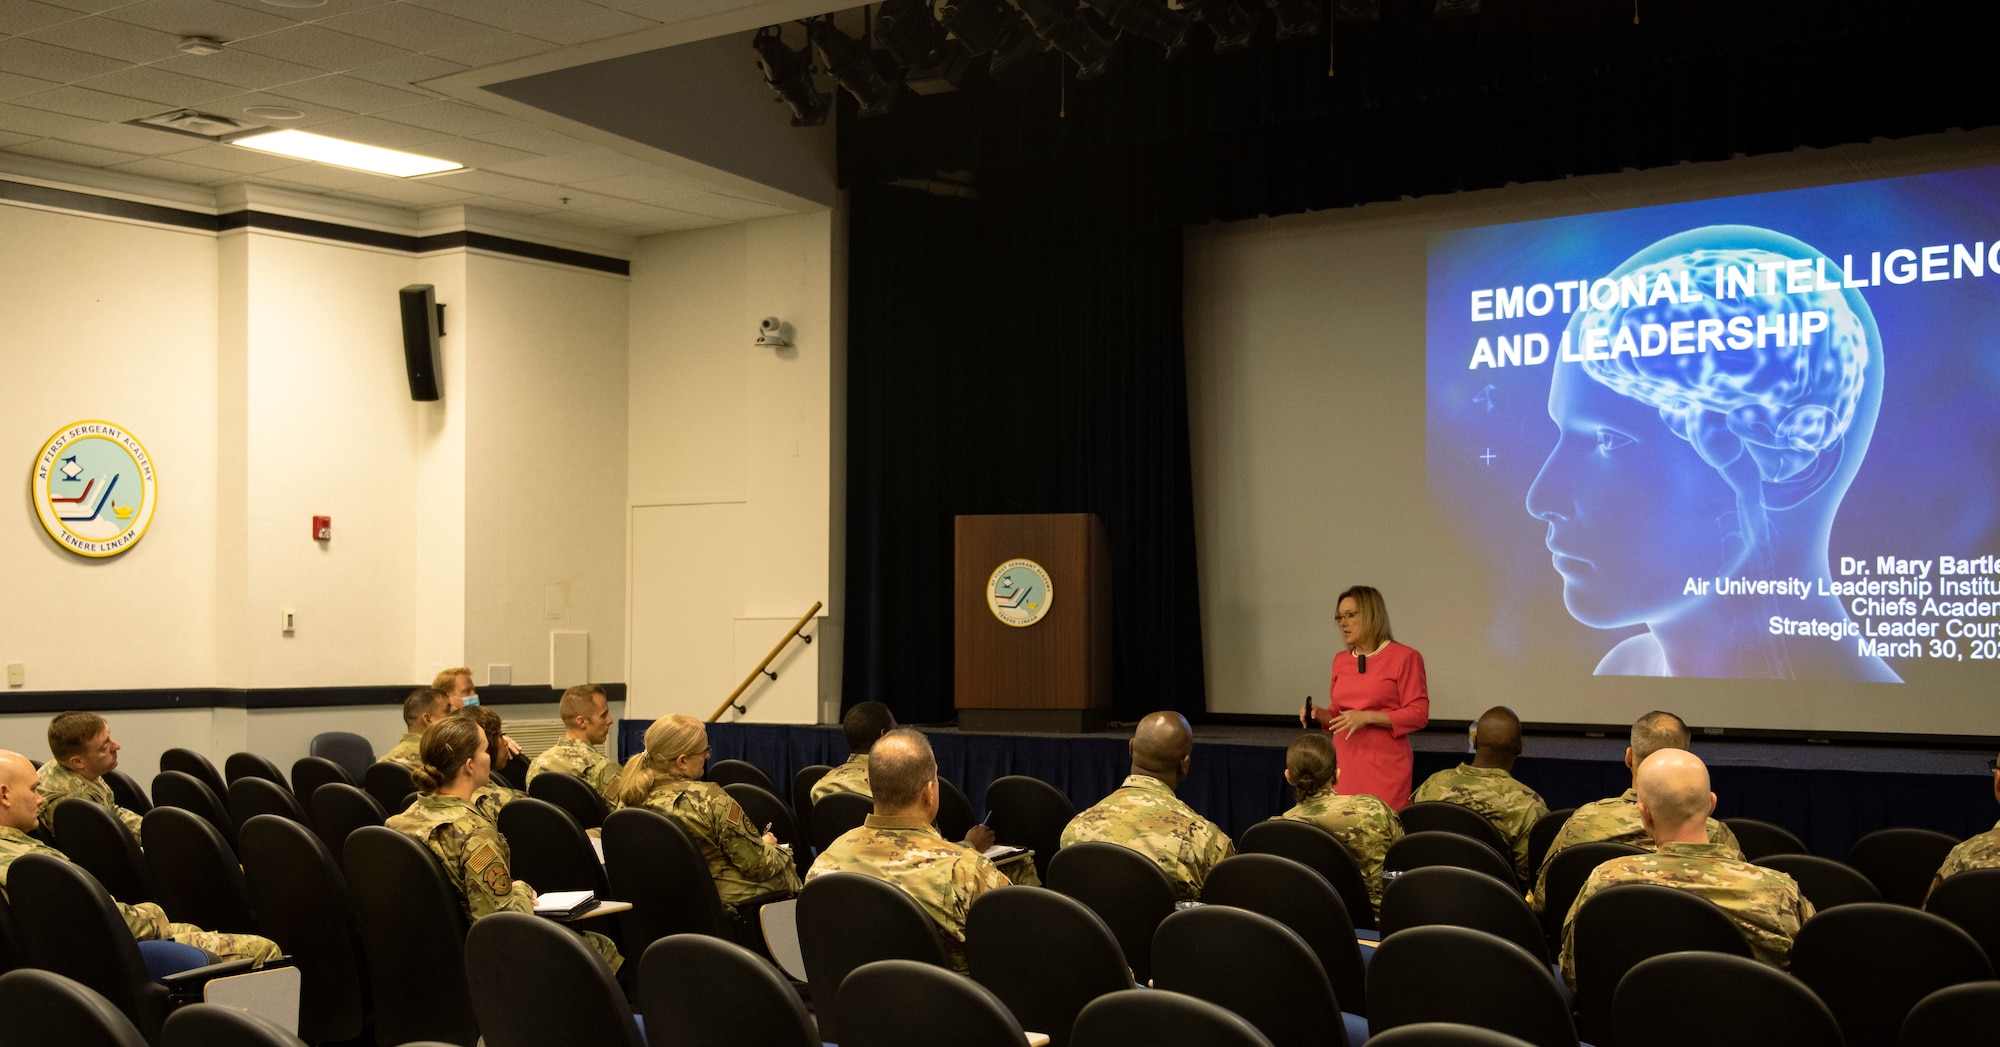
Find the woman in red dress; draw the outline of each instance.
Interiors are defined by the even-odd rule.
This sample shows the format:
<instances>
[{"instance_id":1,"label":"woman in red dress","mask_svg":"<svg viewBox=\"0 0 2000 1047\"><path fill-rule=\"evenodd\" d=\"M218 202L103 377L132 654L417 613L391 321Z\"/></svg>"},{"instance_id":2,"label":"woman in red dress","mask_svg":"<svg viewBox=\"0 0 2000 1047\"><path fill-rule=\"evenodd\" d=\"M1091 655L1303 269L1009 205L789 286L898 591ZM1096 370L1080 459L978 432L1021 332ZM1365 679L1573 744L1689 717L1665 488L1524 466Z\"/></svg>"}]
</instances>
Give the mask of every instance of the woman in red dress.
<instances>
[{"instance_id":1,"label":"woman in red dress","mask_svg":"<svg viewBox=\"0 0 2000 1047\"><path fill-rule=\"evenodd\" d=\"M1407 735L1426 726L1429 706L1423 658L1415 649L1393 641L1386 606L1379 591L1369 586L1352 586L1339 596L1336 617L1344 647L1333 658L1328 709L1301 708L1301 724L1321 727L1332 734L1338 765L1337 791L1342 795L1373 794L1397 812L1408 804L1412 788L1412 750Z\"/></svg>"}]
</instances>

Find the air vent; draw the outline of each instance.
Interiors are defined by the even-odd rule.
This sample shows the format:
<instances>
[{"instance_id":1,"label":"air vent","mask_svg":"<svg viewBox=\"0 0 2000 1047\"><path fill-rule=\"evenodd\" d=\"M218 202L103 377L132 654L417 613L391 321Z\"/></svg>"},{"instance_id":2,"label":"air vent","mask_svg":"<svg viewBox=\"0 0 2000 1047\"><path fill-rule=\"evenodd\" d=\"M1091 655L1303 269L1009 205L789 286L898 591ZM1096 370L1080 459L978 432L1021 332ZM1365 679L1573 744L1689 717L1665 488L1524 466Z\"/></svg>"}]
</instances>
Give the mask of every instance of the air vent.
<instances>
[{"instance_id":1,"label":"air vent","mask_svg":"<svg viewBox=\"0 0 2000 1047\"><path fill-rule=\"evenodd\" d=\"M220 141L227 137L261 129L264 125L247 123L223 116L186 109L180 109L128 122L134 125L149 127L213 141Z\"/></svg>"}]
</instances>

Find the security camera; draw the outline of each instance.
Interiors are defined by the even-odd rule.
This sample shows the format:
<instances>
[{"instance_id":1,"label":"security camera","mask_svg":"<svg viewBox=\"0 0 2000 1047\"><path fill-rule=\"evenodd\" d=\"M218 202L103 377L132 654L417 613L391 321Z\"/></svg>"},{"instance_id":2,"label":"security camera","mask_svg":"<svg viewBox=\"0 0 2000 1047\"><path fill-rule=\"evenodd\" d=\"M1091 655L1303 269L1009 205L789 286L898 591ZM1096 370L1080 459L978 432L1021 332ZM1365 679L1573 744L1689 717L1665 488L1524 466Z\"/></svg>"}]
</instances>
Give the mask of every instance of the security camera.
<instances>
[{"instance_id":1,"label":"security camera","mask_svg":"<svg viewBox=\"0 0 2000 1047\"><path fill-rule=\"evenodd\" d=\"M758 335L753 343L757 346L780 349L793 347L790 337L790 327L777 317L765 317L760 322Z\"/></svg>"}]
</instances>

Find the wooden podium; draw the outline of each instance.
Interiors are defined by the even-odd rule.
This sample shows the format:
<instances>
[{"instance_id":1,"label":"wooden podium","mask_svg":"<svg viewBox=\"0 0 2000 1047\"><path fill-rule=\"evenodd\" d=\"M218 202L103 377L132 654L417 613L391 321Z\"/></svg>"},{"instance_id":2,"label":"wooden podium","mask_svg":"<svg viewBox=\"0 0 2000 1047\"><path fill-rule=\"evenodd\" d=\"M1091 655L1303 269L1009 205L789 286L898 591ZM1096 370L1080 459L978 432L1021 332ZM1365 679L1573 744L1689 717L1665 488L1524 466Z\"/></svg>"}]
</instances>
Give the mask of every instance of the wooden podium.
<instances>
[{"instance_id":1,"label":"wooden podium","mask_svg":"<svg viewBox=\"0 0 2000 1047\"><path fill-rule=\"evenodd\" d=\"M955 520L955 702L962 730L1090 731L1107 721L1111 704L1111 572L1104 527L1092 514L957 516Z\"/></svg>"}]
</instances>

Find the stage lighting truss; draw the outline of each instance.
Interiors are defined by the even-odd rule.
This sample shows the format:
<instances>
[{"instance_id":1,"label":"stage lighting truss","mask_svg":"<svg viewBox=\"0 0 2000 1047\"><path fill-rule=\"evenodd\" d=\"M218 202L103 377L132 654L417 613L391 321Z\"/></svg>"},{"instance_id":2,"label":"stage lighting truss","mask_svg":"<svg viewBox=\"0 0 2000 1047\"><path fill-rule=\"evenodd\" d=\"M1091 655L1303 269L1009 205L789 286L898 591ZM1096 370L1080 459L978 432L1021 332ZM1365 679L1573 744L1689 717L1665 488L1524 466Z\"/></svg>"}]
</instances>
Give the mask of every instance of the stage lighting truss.
<instances>
[{"instance_id":1,"label":"stage lighting truss","mask_svg":"<svg viewBox=\"0 0 2000 1047\"><path fill-rule=\"evenodd\" d=\"M1317 35L1320 27L1320 9L1316 0L1264 0L1271 12L1276 26L1276 39L1283 41ZM1338 4L1343 0L1334 0Z\"/></svg>"},{"instance_id":2,"label":"stage lighting truss","mask_svg":"<svg viewBox=\"0 0 2000 1047\"><path fill-rule=\"evenodd\" d=\"M1332 17L1335 22L1351 23L1356 22L1374 22L1380 20L1381 0L1332 0Z\"/></svg>"},{"instance_id":3,"label":"stage lighting truss","mask_svg":"<svg viewBox=\"0 0 2000 1047\"><path fill-rule=\"evenodd\" d=\"M847 35L834 24L833 16L827 15L808 23L808 34L825 70L855 99L859 107L857 115L864 119L878 117L889 112L894 106L898 85L889 83L881 74L867 48Z\"/></svg>"},{"instance_id":4,"label":"stage lighting truss","mask_svg":"<svg viewBox=\"0 0 2000 1047\"><path fill-rule=\"evenodd\" d=\"M972 57L988 56L988 76L1005 87L1015 87L1024 81L1038 63L1029 60L1048 49L1048 44L1038 37L1020 13L1001 0L939 0L934 12L937 19Z\"/></svg>"},{"instance_id":5,"label":"stage lighting truss","mask_svg":"<svg viewBox=\"0 0 2000 1047\"><path fill-rule=\"evenodd\" d=\"M1113 45L1102 37L1078 11L1078 0L1013 0L1016 7L1026 19L1037 36L1077 65L1076 80L1083 81L1102 75L1109 67L1114 54Z\"/></svg>"},{"instance_id":6,"label":"stage lighting truss","mask_svg":"<svg viewBox=\"0 0 2000 1047\"><path fill-rule=\"evenodd\" d=\"M1148 39L1161 47L1169 59L1175 58L1185 48L1192 21L1186 12L1168 9L1160 0L1085 0L1112 28L1123 34L1128 33Z\"/></svg>"},{"instance_id":7,"label":"stage lighting truss","mask_svg":"<svg viewBox=\"0 0 2000 1047\"><path fill-rule=\"evenodd\" d=\"M877 10L875 16L875 39L891 54L903 71L905 85L918 94L934 94L958 89L972 64L972 56L933 15L929 0L886 0Z\"/></svg>"},{"instance_id":8,"label":"stage lighting truss","mask_svg":"<svg viewBox=\"0 0 2000 1047\"><path fill-rule=\"evenodd\" d=\"M1236 53L1248 49L1257 26L1256 16L1239 6L1236 0L1179 0L1179 6L1208 28L1215 37L1214 52L1220 54Z\"/></svg>"},{"instance_id":9,"label":"stage lighting truss","mask_svg":"<svg viewBox=\"0 0 2000 1047\"><path fill-rule=\"evenodd\" d=\"M812 78L812 68L804 50L795 51L783 44L781 27L773 25L758 30L752 41L766 82L793 111L792 127L824 125L830 107L826 96L820 92Z\"/></svg>"}]
</instances>

